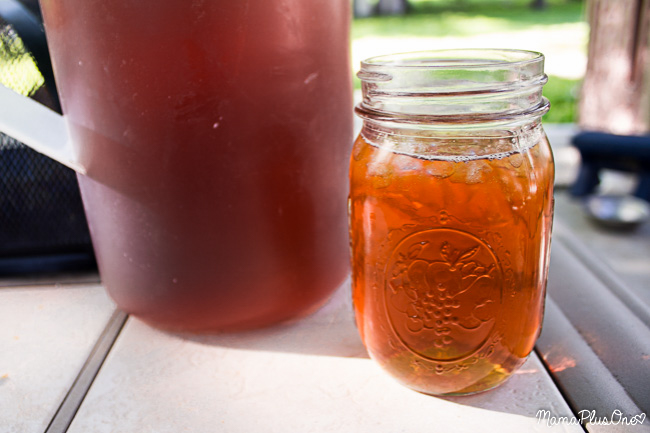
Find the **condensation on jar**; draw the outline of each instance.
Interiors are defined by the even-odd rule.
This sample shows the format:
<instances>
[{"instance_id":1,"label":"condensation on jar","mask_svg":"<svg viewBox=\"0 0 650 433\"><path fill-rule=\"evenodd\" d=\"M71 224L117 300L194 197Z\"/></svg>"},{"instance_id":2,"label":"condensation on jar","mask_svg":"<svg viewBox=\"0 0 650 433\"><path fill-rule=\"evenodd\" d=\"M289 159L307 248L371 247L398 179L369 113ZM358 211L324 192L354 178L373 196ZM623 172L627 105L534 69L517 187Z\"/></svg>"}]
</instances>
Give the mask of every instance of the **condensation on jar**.
<instances>
[{"instance_id":1,"label":"condensation on jar","mask_svg":"<svg viewBox=\"0 0 650 433\"><path fill-rule=\"evenodd\" d=\"M541 91L547 79L543 71L543 54L514 50L456 50L412 53L374 58L364 61L359 76L362 81L363 100L355 109L364 122L351 156L349 205L353 274L353 298L357 325L369 355L394 377L408 387L427 394L467 394L489 389L505 381L527 358L539 334L542 321L552 220L554 167L551 150L540 121L550 106Z\"/></svg>"}]
</instances>

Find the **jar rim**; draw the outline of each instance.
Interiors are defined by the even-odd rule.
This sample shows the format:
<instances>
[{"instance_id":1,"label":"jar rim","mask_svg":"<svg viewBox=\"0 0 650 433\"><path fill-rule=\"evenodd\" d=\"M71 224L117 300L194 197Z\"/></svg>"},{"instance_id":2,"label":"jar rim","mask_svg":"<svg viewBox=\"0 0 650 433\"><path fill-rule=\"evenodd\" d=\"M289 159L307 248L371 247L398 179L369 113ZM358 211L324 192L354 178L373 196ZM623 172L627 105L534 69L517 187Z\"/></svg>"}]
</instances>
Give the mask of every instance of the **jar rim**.
<instances>
[{"instance_id":1,"label":"jar rim","mask_svg":"<svg viewBox=\"0 0 650 433\"><path fill-rule=\"evenodd\" d=\"M475 49L469 48L410 52L373 57L364 61L357 76L361 79L362 99L356 111L361 118L387 121L417 123L479 123L540 117L548 110L548 101L542 96L542 89L548 78L544 71L544 55L539 52L515 49Z\"/></svg>"},{"instance_id":2,"label":"jar rim","mask_svg":"<svg viewBox=\"0 0 650 433\"><path fill-rule=\"evenodd\" d=\"M437 69L441 70L462 68L467 69L478 68L483 69L487 67L522 66L532 63L544 62L544 55L540 52L516 49L490 48L469 48L465 49L452 49L430 50L390 54L371 57L361 62L362 69L370 67L388 67L402 69Z\"/></svg>"}]
</instances>

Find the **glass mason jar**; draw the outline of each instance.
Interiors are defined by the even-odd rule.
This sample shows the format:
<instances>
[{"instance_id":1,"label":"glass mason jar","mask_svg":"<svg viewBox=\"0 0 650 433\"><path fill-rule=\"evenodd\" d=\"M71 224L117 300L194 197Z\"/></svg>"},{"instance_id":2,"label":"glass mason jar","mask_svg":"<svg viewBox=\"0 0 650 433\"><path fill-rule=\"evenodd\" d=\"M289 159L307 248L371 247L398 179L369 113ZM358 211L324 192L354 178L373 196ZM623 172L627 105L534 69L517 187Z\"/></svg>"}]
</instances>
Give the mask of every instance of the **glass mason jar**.
<instances>
[{"instance_id":1,"label":"glass mason jar","mask_svg":"<svg viewBox=\"0 0 650 433\"><path fill-rule=\"evenodd\" d=\"M364 62L358 75L362 82L363 99L355 111L365 121L352 153L350 174L351 186L349 203L353 274L353 298L358 329L372 358L403 384L422 393L441 395L468 394L489 389L505 381L528 357L541 330L552 220L554 166L550 147L541 124L541 117L549 110L548 100L541 95L547 78L543 71L544 56L539 53L514 50L446 50L374 57Z\"/></svg>"}]
</instances>

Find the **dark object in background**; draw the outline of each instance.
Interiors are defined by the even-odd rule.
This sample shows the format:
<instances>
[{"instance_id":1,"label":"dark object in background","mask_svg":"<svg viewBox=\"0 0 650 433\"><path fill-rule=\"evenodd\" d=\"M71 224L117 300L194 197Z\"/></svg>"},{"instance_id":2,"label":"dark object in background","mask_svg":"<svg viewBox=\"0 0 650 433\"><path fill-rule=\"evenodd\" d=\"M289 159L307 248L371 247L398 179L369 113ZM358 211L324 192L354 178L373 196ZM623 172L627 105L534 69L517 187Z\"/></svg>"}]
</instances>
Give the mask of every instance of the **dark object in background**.
<instances>
[{"instance_id":1,"label":"dark object in background","mask_svg":"<svg viewBox=\"0 0 650 433\"><path fill-rule=\"evenodd\" d=\"M575 196L585 196L591 194L599 183L599 172L603 169L609 169L635 173L640 177L634 196L650 201L650 135L638 136L625 136L596 132L583 132L578 134L571 140L580 152L582 160L578 177L571 189L571 193Z\"/></svg>"},{"instance_id":2,"label":"dark object in background","mask_svg":"<svg viewBox=\"0 0 650 433\"><path fill-rule=\"evenodd\" d=\"M402 15L406 13L410 10L410 5L407 0L380 0L376 1L366 0L354 0L353 5L355 17L360 18L369 17L375 15Z\"/></svg>"},{"instance_id":3,"label":"dark object in background","mask_svg":"<svg viewBox=\"0 0 650 433\"><path fill-rule=\"evenodd\" d=\"M75 173L62 165L32 150L7 135L0 133L0 276L52 272L97 269L79 191ZM39 15L14 0L3 0L0 5L0 82L18 92L38 100L56 111L60 111L45 36Z\"/></svg>"},{"instance_id":4,"label":"dark object in background","mask_svg":"<svg viewBox=\"0 0 650 433\"><path fill-rule=\"evenodd\" d=\"M547 4L546 5L546 0L532 0L531 5L532 8L535 9L541 10L546 8Z\"/></svg>"}]
</instances>

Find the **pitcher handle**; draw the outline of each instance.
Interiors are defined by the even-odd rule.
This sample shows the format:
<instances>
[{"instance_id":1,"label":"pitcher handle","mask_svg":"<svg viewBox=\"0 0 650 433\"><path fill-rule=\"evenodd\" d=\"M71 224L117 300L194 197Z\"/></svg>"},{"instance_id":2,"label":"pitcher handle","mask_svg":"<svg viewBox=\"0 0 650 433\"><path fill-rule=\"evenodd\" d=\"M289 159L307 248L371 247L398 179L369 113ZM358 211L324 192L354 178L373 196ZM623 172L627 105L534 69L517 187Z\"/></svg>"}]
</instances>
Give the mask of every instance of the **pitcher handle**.
<instances>
[{"instance_id":1,"label":"pitcher handle","mask_svg":"<svg viewBox=\"0 0 650 433\"><path fill-rule=\"evenodd\" d=\"M82 174L86 174L85 168L78 162L71 142L66 124L62 116L37 102L17 93L10 89L0 84L0 130L6 134L25 144L33 149Z\"/></svg>"}]
</instances>

